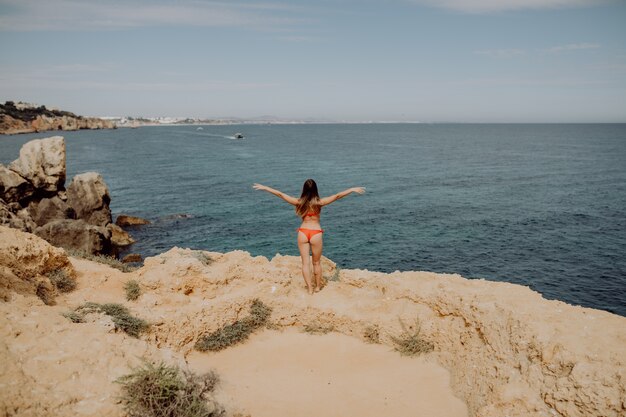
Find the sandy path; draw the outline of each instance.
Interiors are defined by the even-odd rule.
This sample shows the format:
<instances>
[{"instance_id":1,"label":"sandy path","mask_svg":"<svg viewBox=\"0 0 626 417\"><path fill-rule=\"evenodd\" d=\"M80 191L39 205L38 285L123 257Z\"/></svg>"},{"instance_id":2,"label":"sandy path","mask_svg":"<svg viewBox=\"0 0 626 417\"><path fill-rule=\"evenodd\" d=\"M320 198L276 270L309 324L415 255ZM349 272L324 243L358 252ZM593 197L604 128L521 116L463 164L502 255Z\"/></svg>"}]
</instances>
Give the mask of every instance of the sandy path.
<instances>
[{"instance_id":1,"label":"sandy path","mask_svg":"<svg viewBox=\"0 0 626 417\"><path fill-rule=\"evenodd\" d=\"M191 353L187 358L191 369L199 373L215 368L223 380L217 392L217 399L231 410L235 408L254 417L321 416L331 417L350 416L414 416L445 417L468 416L465 404L454 396L449 386L449 375L445 369L424 359L403 357L386 346L366 344L354 338L340 334L311 335L292 330L280 332L267 330L253 337L244 344L216 353Z\"/></svg>"}]
</instances>

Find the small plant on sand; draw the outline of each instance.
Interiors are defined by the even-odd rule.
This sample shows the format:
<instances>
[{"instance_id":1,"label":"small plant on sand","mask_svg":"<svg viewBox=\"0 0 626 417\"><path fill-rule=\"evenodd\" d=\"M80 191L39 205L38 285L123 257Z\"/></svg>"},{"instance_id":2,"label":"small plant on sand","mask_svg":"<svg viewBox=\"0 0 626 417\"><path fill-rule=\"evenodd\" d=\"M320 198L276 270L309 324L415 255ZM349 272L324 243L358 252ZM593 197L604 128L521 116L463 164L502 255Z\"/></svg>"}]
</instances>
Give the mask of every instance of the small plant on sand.
<instances>
[{"instance_id":1,"label":"small plant on sand","mask_svg":"<svg viewBox=\"0 0 626 417\"><path fill-rule=\"evenodd\" d=\"M133 369L131 373L116 380L121 386L121 394L120 399L125 411L129 417L216 417L224 415L224 410L210 395L219 381L218 375L212 372L199 376L189 372L182 371L176 366L169 366L163 363L156 365L146 362L141 366Z\"/></svg>"},{"instance_id":2,"label":"small plant on sand","mask_svg":"<svg viewBox=\"0 0 626 417\"><path fill-rule=\"evenodd\" d=\"M68 275L65 271L61 269L56 270L52 271L47 275L53 285L61 292L69 292L73 291L76 287L76 281Z\"/></svg>"},{"instance_id":3,"label":"small plant on sand","mask_svg":"<svg viewBox=\"0 0 626 417\"><path fill-rule=\"evenodd\" d=\"M379 327L376 325L371 325L367 327L366 327L364 331L363 335L365 339L368 343L377 344L381 343L380 342L380 334Z\"/></svg>"},{"instance_id":4,"label":"small plant on sand","mask_svg":"<svg viewBox=\"0 0 626 417\"><path fill-rule=\"evenodd\" d=\"M197 259L205 266L206 266L210 265L213 261L213 259L208 255L204 252L199 250L193 252L193 256Z\"/></svg>"},{"instance_id":5,"label":"small plant on sand","mask_svg":"<svg viewBox=\"0 0 626 417\"><path fill-rule=\"evenodd\" d=\"M139 285L138 281L131 279L125 283L124 288L126 295L126 299L129 301L133 301L137 299L141 294L141 289Z\"/></svg>"},{"instance_id":6,"label":"small plant on sand","mask_svg":"<svg viewBox=\"0 0 626 417\"><path fill-rule=\"evenodd\" d=\"M202 336L195 344L195 348L200 351L218 351L246 340L255 330L266 325L271 314L271 308L267 306L259 300L254 299L250 308L250 315L241 320L225 326L207 335Z\"/></svg>"},{"instance_id":7,"label":"small plant on sand","mask_svg":"<svg viewBox=\"0 0 626 417\"><path fill-rule=\"evenodd\" d=\"M314 323L309 323L304 325L303 329L306 333L313 334L326 334L335 330L335 327L332 325L322 325L321 323L317 322L312 322Z\"/></svg>"},{"instance_id":8,"label":"small plant on sand","mask_svg":"<svg viewBox=\"0 0 626 417\"><path fill-rule=\"evenodd\" d=\"M417 318L413 329L409 329L402 320L399 320L403 333L399 336L389 336L395 345L395 349L402 355L409 356L414 356L430 352L435 348L432 342L422 339L420 335L421 325L418 317Z\"/></svg>"},{"instance_id":9,"label":"small plant on sand","mask_svg":"<svg viewBox=\"0 0 626 417\"><path fill-rule=\"evenodd\" d=\"M101 304L90 302L88 302L75 309L76 313L83 315L91 313L104 313L110 316L116 327L122 330L131 336L136 337L149 328L149 324L145 320L132 316L127 308L121 304L111 303Z\"/></svg>"},{"instance_id":10,"label":"small plant on sand","mask_svg":"<svg viewBox=\"0 0 626 417\"><path fill-rule=\"evenodd\" d=\"M327 281L339 282L340 281L340 277L341 269L338 267L337 266L333 274L333 275L328 278Z\"/></svg>"},{"instance_id":11,"label":"small plant on sand","mask_svg":"<svg viewBox=\"0 0 626 417\"><path fill-rule=\"evenodd\" d=\"M123 263L114 257L103 255L95 255L84 251L74 250L66 250L67 254L70 256L80 258L87 260L96 262L107 265L114 268L126 273L129 272L133 272L139 268Z\"/></svg>"}]
</instances>

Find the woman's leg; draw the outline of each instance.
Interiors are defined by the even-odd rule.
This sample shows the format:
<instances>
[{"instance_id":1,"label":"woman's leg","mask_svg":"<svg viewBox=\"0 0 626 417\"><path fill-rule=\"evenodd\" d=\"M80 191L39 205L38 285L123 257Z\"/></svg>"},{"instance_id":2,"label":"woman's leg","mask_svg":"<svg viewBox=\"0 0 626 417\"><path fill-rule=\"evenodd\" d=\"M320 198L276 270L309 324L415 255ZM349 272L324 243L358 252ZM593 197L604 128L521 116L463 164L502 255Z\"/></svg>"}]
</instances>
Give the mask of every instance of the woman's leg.
<instances>
[{"instance_id":1,"label":"woman's leg","mask_svg":"<svg viewBox=\"0 0 626 417\"><path fill-rule=\"evenodd\" d=\"M310 243L312 256L313 270L315 281L315 293L321 290L323 284L322 281L322 275L321 260L323 245L323 233L319 233L311 237Z\"/></svg>"},{"instance_id":2,"label":"woman's leg","mask_svg":"<svg viewBox=\"0 0 626 417\"><path fill-rule=\"evenodd\" d=\"M298 232L297 242L301 257L302 263L302 274L308 290L309 294L313 294L313 285L311 277L310 262L309 257L310 245L308 241L306 236L303 232Z\"/></svg>"}]
</instances>

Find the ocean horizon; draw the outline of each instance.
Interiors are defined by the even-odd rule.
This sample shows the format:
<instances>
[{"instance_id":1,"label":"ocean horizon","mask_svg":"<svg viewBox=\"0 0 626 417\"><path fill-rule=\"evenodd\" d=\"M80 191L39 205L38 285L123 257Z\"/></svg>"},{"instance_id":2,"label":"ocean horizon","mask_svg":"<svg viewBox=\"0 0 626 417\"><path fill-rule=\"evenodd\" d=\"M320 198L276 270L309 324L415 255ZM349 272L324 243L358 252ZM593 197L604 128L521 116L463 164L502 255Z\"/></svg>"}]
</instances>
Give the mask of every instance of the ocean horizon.
<instances>
[{"instance_id":1,"label":"ocean horizon","mask_svg":"<svg viewBox=\"0 0 626 417\"><path fill-rule=\"evenodd\" d=\"M74 175L88 171L101 172L110 190L113 215L128 214L147 218L154 223L130 231L138 241L126 251L150 257L176 246L222 252L240 249L270 258L277 253L298 256L295 231L300 222L290 206L273 196L251 189L256 181L298 197L304 179L315 178L323 196L354 186L366 186L367 194L347 197L323 209L324 254L340 267L383 271L426 270L526 285L548 297L626 316L626 191L626 124L386 123L176 125L98 131L48 132L0 138L0 163L7 164L18 157L20 147L31 139L61 135L67 140L67 186ZM241 131L246 139L232 140L234 133Z\"/></svg>"}]
</instances>

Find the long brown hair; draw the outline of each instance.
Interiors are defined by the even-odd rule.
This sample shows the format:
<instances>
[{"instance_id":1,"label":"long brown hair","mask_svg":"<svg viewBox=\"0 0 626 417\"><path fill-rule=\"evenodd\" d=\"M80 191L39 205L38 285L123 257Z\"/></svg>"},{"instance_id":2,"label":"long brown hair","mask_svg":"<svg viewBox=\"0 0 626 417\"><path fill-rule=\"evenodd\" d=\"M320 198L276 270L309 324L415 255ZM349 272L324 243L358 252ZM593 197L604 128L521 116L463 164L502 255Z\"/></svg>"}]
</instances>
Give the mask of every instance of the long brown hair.
<instances>
[{"instance_id":1,"label":"long brown hair","mask_svg":"<svg viewBox=\"0 0 626 417\"><path fill-rule=\"evenodd\" d=\"M296 207L296 212L300 217L304 218L307 213L319 213L321 210L321 203L316 182L312 179L307 179L304 183L299 201Z\"/></svg>"}]
</instances>

